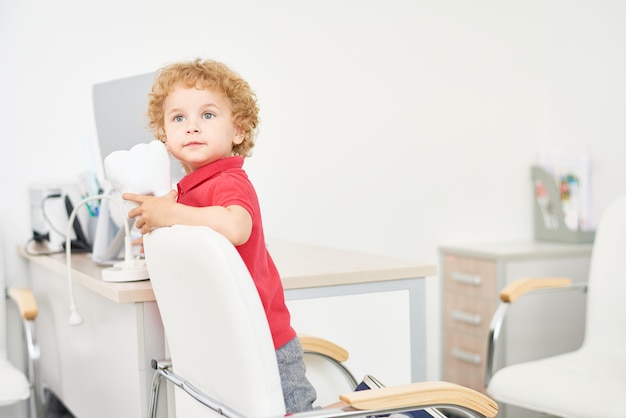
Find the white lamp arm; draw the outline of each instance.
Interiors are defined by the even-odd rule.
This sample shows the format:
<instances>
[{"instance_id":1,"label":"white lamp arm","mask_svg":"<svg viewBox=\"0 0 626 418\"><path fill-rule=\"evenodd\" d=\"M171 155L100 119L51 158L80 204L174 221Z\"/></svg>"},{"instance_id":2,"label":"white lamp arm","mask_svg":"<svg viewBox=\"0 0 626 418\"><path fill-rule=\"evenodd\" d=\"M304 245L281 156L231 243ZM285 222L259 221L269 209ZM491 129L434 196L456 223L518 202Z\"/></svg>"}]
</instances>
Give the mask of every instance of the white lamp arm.
<instances>
[{"instance_id":1,"label":"white lamp arm","mask_svg":"<svg viewBox=\"0 0 626 418\"><path fill-rule=\"evenodd\" d=\"M119 200L108 195L100 194L82 199L73 209L70 214L66 234L66 259L68 282L70 307L70 312L69 325L78 325L82 324L83 320L77 309L74 293L72 277L71 258L71 229L79 209L85 204L93 200L108 199L114 202L122 214L124 218L127 218L127 214L123 205ZM131 262L132 256L132 248L130 234L130 228L127 222L124 222L125 236L125 263Z\"/></svg>"}]
</instances>

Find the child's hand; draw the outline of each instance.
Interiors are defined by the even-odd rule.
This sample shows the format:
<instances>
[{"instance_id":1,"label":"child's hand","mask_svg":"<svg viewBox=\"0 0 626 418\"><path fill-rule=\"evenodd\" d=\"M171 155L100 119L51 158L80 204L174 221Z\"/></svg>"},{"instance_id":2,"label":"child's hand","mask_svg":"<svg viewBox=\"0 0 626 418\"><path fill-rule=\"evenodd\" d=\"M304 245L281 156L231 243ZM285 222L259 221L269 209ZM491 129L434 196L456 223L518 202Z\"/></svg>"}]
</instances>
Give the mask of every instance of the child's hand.
<instances>
[{"instance_id":1,"label":"child's hand","mask_svg":"<svg viewBox=\"0 0 626 418\"><path fill-rule=\"evenodd\" d=\"M143 234L149 233L153 228L163 226L172 226L170 212L173 206L176 205L176 199L177 193L175 189L165 195L160 197L127 193L122 194L123 199L137 203L139 205L128 212L129 218L136 218L135 227Z\"/></svg>"},{"instance_id":2,"label":"child's hand","mask_svg":"<svg viewBox=\"0 0 626 418\"><path fill-rule=\"evenodd\" d=\"M142 255L144 254L143 237L141 237L136 239L130 243L134 246L140 245L141 246L139 251Z\"/></svg>"}]
</instances>

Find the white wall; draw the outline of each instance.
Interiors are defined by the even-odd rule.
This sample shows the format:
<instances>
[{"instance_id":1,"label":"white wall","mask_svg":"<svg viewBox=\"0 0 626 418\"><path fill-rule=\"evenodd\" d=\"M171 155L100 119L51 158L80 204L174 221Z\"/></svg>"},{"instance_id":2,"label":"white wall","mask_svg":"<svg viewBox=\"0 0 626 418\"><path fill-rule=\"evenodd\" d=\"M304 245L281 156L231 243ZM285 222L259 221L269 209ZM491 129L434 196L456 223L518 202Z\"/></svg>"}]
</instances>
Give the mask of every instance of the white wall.
<instances>
[{"instance_id":1,"label":"white wall","mask_svg":"<svg viewBox=\"0 0 626 418\"><path fill-rule=\"evenodd\" d=\"M541 147L577 149L589 144L593 160L594 207L598 213L613 197L626 191L626 81L626 2L619 0L493 0L293 1L119 0L102 2L30 0L0 3L0 115L2 200L0 221L4 236L8 272L13 283L25 282L27 268L14 249L30 236L28 184L47 178L74 179L79 172L93 168L95 135L91 93L92 84L152 71L167 63L198 56L222 60L240 72L258 92L262 122L256 153L246 164L261 196L267 235L436 263L440 243L522 239L532 238L529 168ZM429 377L439 378L439 278L429 278Z\"/></svg>"}]
</instances>

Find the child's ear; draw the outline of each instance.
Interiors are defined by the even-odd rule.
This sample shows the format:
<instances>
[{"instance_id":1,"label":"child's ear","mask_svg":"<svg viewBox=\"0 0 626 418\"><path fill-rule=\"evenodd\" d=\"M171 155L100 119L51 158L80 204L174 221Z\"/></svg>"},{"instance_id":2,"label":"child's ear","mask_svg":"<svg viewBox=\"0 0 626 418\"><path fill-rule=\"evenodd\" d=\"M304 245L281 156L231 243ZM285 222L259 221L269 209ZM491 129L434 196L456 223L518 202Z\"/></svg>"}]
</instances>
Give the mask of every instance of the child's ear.
<instances>
[{"instance_id":1,"label":"child's ear","mask_svg":"<svg viewBox=\"0 0 626 418\"><path fill-rule=\"evenodd\" d=\"M234 145L238 145L242 143L245 137L245 136L242 130L241 129L237 129L235 133L235 135L233 139L233 143Z\"/></svg>"}]
</instances>

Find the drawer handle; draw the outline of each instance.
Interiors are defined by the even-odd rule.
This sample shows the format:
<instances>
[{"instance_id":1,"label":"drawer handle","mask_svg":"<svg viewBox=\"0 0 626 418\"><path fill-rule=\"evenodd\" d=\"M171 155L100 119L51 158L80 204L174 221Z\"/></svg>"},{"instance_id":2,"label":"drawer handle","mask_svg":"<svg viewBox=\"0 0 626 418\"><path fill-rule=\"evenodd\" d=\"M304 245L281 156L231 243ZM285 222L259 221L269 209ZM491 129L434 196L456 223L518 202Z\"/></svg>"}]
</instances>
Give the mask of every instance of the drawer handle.
<instances>
[{"instance_id":1,"label":"drawer handle","mask_svg":"<svg viewBox=\"0 0 626 418\"><path fill-rule=\"evenodd\" d=\"M452 356L457 359L469 363L479 365L481 362L481 358L479 354L474 353L455 348L452 351Z\"/></svg>"},{"instance_id":2,"label":"drawer handle","mask_svg":"<svg viewBox=\"0 0 626 418\"><path fill-rule=\"evenodd\" d=\"M469 274L458 272L452 272L452 279L459 283L471 285L476 286L481 286L482 282L481 276L477 275Z\"/></svg>"},{"instance_id":3,"label":"drawer handle","mask_svg":"<svg viewBox=\"0 0 626 418\"><path fill-rule=\"evenodd\" d=\"M480 325L482 321L481 315L457 310L452 310L452 317L456 320L463 323L473 325Z\"/></svg>"}]
</instances>

